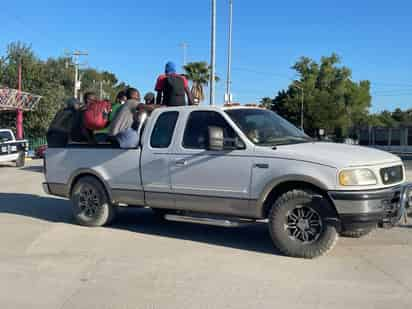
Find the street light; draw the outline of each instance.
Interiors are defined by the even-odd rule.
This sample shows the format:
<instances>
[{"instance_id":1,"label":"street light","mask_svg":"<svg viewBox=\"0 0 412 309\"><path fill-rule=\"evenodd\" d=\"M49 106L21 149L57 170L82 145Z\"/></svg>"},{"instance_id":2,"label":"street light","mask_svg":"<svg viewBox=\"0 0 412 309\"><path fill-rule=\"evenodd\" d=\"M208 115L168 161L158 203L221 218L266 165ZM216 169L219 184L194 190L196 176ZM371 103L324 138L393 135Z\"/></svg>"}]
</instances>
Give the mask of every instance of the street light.
<instances>
[{"instance_id":1,"label":"street light","mask_svg":"<svg viewBox=\"0 0 412 309\"><path fill-rule=\"evenodd\" d=\"M233 11L233 4L232 0L229 0L229 27L228 46L228 50L227 71L227 77L226 94L225 98L226 103L230 104L232 100L231 93L231 74L232 54L232 39Z\"/></svg>"},{"instance_id":2,"label":"street light","mask_svg":"<svg viewBox=\"0 0 412 309\"><path fill-rule=\"evenodd\" d=\"M216 65L215 61L216 51L215 53L216 43L216 0L211 0L212 9L211 16L211 61L210 88L210 105L214 105L215 103L215 65Z\"/></svg>"}]
</instances>

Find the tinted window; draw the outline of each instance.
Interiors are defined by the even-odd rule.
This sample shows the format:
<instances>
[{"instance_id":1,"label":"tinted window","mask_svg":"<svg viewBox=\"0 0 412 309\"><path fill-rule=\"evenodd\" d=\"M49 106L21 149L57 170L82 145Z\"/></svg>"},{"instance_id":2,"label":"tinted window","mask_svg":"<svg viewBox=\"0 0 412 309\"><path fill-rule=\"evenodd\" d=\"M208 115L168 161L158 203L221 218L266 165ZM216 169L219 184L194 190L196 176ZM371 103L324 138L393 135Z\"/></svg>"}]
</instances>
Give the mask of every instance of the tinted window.
<instances>
[{"instance_id":1,"label":"tinted window","mask_svg":"<svg viewBox=\"0 0 412 309\"><path fill-rule=\"evenodd\" d=\"M12 140L12 136L10 132L6 131L1 131L0 134L0 141L5 141L3 142L10 141Z\"/></svg>"},{"instance_id":2,"label":"tinted window","mask_svg":"<svg viewBox=\"0 0 412 309\"><path fill-rule=\"evenodd\" d=\"M183 141L183 147L187 148L196 149L207 149L208 143L208 126L214 126L223 128L224 133L224 137L228 143L233 142L237 136L235 132L226 121L219 113L211 111L196 111L191 113L185 129Z\"/></svg>"},{"instance_id":3,"label":"tinted window","mask_svg":"<svg viewBox=\"0 0 412 309\"><path fill-rule=\"evenodd\" d=\"M151 136L151 147L156 148L167 148L170 146L178 116L178 112L172 111L174 112L166 112L161 114L157 120Z\"/></svg>"},{"instance_id":4,"label":"tinted window","mask_svg":"<svg viewBox=\"0 0 412 309\"><path fill-rule=\"evenodd\" d=\"M292 143L297 143L306 142L310 140L303 132L295 127L284 119L279 116L274 112L262 109L249 109L229 109L225 111L243 132L254 144L261 146L269 146L282 145Z\"/></svg>"}]
</instances>

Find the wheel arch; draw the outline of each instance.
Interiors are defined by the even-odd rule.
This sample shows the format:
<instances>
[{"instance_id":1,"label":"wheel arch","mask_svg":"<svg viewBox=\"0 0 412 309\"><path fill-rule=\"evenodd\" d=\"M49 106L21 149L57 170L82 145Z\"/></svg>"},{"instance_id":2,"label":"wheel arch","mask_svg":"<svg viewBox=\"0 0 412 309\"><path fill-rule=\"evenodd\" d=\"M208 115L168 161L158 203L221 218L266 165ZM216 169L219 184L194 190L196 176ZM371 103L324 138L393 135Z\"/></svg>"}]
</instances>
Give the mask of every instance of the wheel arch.
<instances>
[{"instance_id":1,"label":"wheel arch","mask_svg":"<svg viewBox=\"0 0 412 309\"><path fill-rule=\"evenodd\" d=\"M296 189L308 189L318 194L329 201L333 207L337 215L335 207L332 201L327 193L328 189L326 185L318 180L311 177L303 176L299 175L298 177L289 177L279 180L275 180L269 183L265 188L259 198L258 203L259 210L262 218L267 218L271 207L278 197L279 197L284 193L291 190Z\"/></svg>"},{"instance_id":2,"label":"wheel arch","mask_svg":"<svg viewBox=\"0 0 412 309\"><path fill-rule=\"evenodd\" d=\"M88 169L80 169L71 175L69 182L69 188L68 192L69 198L71 197L73 189L76 184L81 178L86 177L92 177L94 178L102 184L110 201L112 201L113 203L112 193L109 185L108 184L96 171Z\"/></svg>"}]
</instances>

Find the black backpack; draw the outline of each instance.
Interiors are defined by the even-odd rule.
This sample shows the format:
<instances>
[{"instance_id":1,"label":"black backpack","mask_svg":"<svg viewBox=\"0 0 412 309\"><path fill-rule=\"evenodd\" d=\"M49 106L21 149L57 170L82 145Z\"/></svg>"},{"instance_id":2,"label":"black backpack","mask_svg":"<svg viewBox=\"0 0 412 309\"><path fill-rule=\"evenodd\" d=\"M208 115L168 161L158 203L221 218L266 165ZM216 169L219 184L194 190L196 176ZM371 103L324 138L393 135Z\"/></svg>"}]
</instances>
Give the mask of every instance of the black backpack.
<instances>
[{"instance_id":1,"label":"black backpack","mask_svg":"<svg viewBox=\"0 0 412 309\"><path fill-rule=\"evenodd\" d=\"M47 141L49 147L63 147L67 144L70 133L72 129L74 113L74 110L66 108L58 111L51 123L47 133Z\"/></svg>"},{"instance_id":2,"label":"black backpack","mask_svg":"<svg viewBox=\"0 0 412 309\"><path fill-rule=\"evenodd\" d=\"M164 104L168 106L183 106L186 104L185 101L185 86L184 81L182 77L178 75L168 75L166 78L165 82L164 91Z\"/></svg>"}]
</instances>

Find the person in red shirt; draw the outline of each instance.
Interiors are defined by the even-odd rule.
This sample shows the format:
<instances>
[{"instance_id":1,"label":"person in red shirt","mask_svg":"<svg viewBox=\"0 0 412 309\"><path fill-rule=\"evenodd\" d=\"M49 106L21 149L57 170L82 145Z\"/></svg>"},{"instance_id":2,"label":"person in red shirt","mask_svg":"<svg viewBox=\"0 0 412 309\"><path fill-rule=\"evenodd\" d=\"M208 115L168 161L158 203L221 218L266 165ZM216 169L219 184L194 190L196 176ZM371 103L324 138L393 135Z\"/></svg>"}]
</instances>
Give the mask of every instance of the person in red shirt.
<instances>
[{"instance_id":1,"label":"person in red shirt","mask_svg":"<svg viewBox=\"0 0 412 309\"><path fill-rule=\"evenodd\" d=\"M186 105L185 95L187 97L189 105L194 105L192 97L189 88L189 84L187 79L183 76L176 73L176 65L172 62L168 62L165 67L165 73L159 76L156 83L155 90L157 92L156 103L157 104L169 106L181 106Z\"/></svg>"}]
</instances>

